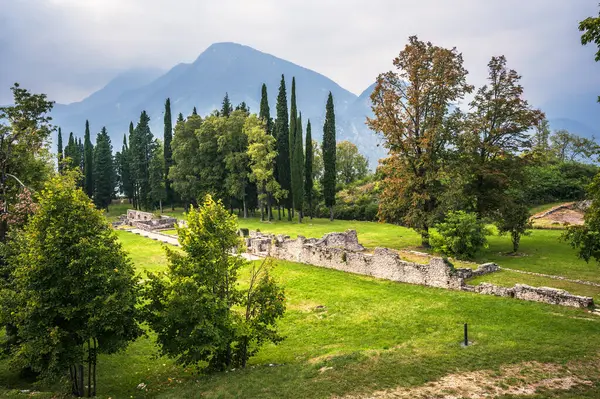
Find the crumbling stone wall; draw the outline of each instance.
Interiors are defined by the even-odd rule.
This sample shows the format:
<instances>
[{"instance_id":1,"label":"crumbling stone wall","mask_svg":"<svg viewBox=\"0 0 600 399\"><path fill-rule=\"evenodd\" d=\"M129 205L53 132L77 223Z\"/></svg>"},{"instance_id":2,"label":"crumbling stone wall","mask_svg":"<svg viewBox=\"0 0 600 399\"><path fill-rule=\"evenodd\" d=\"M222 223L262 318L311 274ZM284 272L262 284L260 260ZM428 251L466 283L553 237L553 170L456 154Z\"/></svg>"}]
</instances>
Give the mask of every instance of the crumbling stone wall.
<instances>
[{"instance_id":1,"label":"crumbling stone wall","mask_svg":"<svg viewBox=\"0 0 600 399\"><path fill-rule=\"evenodd\" d=\"M271 256L279 259L307 264L394 281L448 289L460 290L482 294L501 296L559 305L585 308L593 306L593 298L573 295L565 291L545 287L539 288L518 284L511 288L497 286L485 283L475 286L465 285L465 279L500 271L498 265L491 263L481 265L476 269L455 269L441 258L432 257L427 265L402 260L397 251L385 248L376 248L373 253L365 252L364 247L358 243L356 231L350 230L344 233L330 233L319 239L308 239L302 236L292 241L289 236L264 234L252 231L246 239L247 251L257 256Z\"/></svg>"},{"instance_id":2,"label":"crumbling stone wall","mask_svg":"<svg viewBox=\"0 0 600 399\"><path fill-rule=\"evenodd\" d=\"M169 216L162 216L162 215L158 218L152 213L148 212L144 212L136 210L128 210L126 220L129 225L145 231L150 231L173 228L173 226L177 223L177 219Z\"/></svg>"},{"instance_id":3,"label":"crumbling stone wall","mask_svg":"<svg viewBox=\"0 0 600 399\"><path fill-rule=\"evenodd\" d=\"M510 297L518 299L545 303L566 306L582 308L590 308L594 306L593 298L574 295L564 290L546 287L533 287L523 284L517 284L512 287L502 287L487 283L482 283L476 286L464 286L463 290L482 294L499 296L504 297Z\"/></svg>"}]
</instances>

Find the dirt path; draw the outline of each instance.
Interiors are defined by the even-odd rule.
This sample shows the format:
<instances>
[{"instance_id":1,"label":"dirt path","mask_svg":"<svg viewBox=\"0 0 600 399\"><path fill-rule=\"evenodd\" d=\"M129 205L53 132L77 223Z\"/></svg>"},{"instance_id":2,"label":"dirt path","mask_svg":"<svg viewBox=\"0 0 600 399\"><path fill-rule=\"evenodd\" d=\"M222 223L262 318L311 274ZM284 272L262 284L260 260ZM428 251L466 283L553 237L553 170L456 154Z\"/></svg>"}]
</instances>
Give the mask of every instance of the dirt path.
<instances>
[{"instance_id":1,"label":"dirt path","mask_svg":"<svg viewBox=\"0 0 600 399\"><path fill-rule=\"evenodd\" d=\"M593 382L581 376L582 366L566 366L533 362L519 364L502 367L499 371L486 370L447 375L436 381L418 387L401 387L378 391L362 395L348 395L337 399L436 399L490 399L505 395L534 395L539 389L554 390L568 390L577 386L592 386Z\"/></svg>"},{"instance_id":2,"label":"dirt path","mask_svg":"<svg viewBox=\"0 0 600 399\"><path fill-rule=\"evenodd\" d=\"M137 229L131 229L130 232L145 237L158 241L168 244L176 246L180 246L177 238L164 234ZM260 259L262 259L254 255L246 253L242 253L241 256L246 259L251 261Z\"/></svg>"}]
</instances>

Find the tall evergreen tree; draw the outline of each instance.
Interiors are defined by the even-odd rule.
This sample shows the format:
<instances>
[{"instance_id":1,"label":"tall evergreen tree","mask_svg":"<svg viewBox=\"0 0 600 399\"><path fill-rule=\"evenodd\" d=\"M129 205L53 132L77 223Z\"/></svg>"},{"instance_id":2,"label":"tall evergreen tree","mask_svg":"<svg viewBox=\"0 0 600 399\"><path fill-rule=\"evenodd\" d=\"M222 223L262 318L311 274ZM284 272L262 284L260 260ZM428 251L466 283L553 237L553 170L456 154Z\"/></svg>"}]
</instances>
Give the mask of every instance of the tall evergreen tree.
<instances>
[{"instance_id":1,"label":"tall evergreen tree","mask_svg":"<svg viewBox=\"0 0 600 399\"><path fill-rule=\"evenodd\" d=\"M67 144L64 149L64 158L67 159L65 167L71 169L75 168L79 169L80 160L79 159L79 150L77 142L74 136L72 131L69 135Z\"/></svg>"},{"instance_id":2,"label":"tall evergreen tree","mask_svg":"<svg viewBox=\"0 0 600 399\"><path fill-rule=\"evenodd\" d=\"M58 130L57 147L57 158L58 164L57 164L59 173L60 172L62 172L63 164L62 166L63 158L63 142L61 129L60 126Z\"/></svg>"},{"instance_id":3,"label":"tall evergreen tree","mask_svg":"<svg viewBox=\"0 0 600 399\"><path fill-rule=\"evenodd\" d=\"M194 106L193 108L192 115L198 115L196 107Z\"/></svg>"},{"instance_id":4,"label":"tall evergreen tree","mask_svg":"<svg viewBox=\"0 0 600 399\"><path fill-rule=\"evenodd\" d=\"M158 202L159 209L162 214L163 211L163 201L166 199L167 195L165 184L165 173L164 171L165 167L164 151L160 143L156 143L155 147L150 160L149 167L149 177L150 191L149 196L154 207Z\"/></svg>"},{"instance_id":5,"label":"tall evergreen tree","mask_svg":"<svg viewBox=\"0 0 600 399\"><path fill-rule=\"evenodd\" d=\"M89 125L89 121L86 120L85 134L84 139L84 165L83 169L84 173L84 190L89 197L92 198L94 193L94 179L93 174L94 170L93 159L93 146L91 140L90 130Z\"/></svg>"},{"instance_id":6,"label":"tall evergreen tree","mask_svg":"<svg viewBox=\"0 0 600 399\"><path fill-rule=\"evenodd\" d=\"M294 147L296 140L295 138L297 129L297 115L298 115L296 99L296 93L295 76L292 80L291 93L290 116L290 126L289 124L290 136L289 140L290 148L290 157L291 165L295 165L293 159L295 153ZM292 190L293 192L293 185Z\"/></svg>"},{"instance_id":7,"label":"tall evergreen tree","mask_svg":"<svg viewBox=\"0 0 600 399\"><path fill-rule=\"evenodd\" d=\"M82 173L83 175L84 169L84 164L85 160L84 151L84 145L80 137L77 142L77 158L79 162L79 169ZM80 184L79 184L83 189L85 180L83 179L82 179Z\"/></svg>"},{"instance_id":8,"label":"tall evergreen tree","mask_svg":"<svg viewBox=\"0 0 600 399\"><path fill-rule=\"evenodd\" d=\"M312 220L313 215L312 206L313 175L313 149L312 140L310 118L307 122L306 134L304 176L305 181L304 184L304 194L305 200L308 206L309 214Z\"/></svg>"},{"instance_id":9,"label":"tall evergreen tree","mask_svg":"<svg viewBox=\"0 0 600 399\"><path fill-rule=\"evenodd\" d=\"M165 105L163 147L164 145L164 174L166 198L167 203L170 204L172 209L174 209L174 192L171 186L171 183L168 177L169 168L173 165L172 149L171 145L173 132L172 125L171 111L170 98L167 98Z\"/></svg>"},{"instance_id":10,"label":"tall evergreen tree","mask_svg":"<svg viewBox=\"0 0 600 399\"><path fill-rule=\"evenodd\" d=\"M138 206L147 209L151 209L152 205L152 201L150 197L150 190L149 173L150 161L156 144L149 125L150 118L144 110L140 115L140 119L130 138L131 168L131 173L134 184L134 188L138 202Z\"/></svg>"},{"instance_id":11,"label":"tall evergreen tree","mask_svg":"<svg viewBox=\"0 0 600 399\"><path fill-rule=\"evenodd\" d=\"M290 194L291 188L290 155L289 134L287 99L284 74L282 75L276 107L277 115L275 130L277 135L277 147L278 155L276 164L277 180L282 190L284 190L288 193L287 197L283 201L284 206L291 210L292 206L292 199ZM288 211L288 220L291 220L291 215Z\"/></svg>"},{"instance_id":12,"label":"tall evergreen tree","mask_svg":"<svg viewBox=\"0 0 600 399\"><path fill-rule=\"evenodd\" d=\"M229 116L233 110L233 108L229 99L228 93L226 93L222 103L222 108L220 112L220 116L226 117L230 117Z\"/></svg>"},{"instance_id":13,"label":"tall evergreen tree","mask_svg":"<svg viewBox=\"0 0 600 399\"><path fill-rule=\"evenodd\" d=\"M263 83L261 93L261 100L260 105L259 118L265 122L267 134L272 134L272 120L270 114L270 109L268 101L267 88L266 84Z\"/></svg>"},{"instance_id":14,"label":"tall evergreen tree","mask_svg":"<svg viewBox=\"0 0 600 399\"><path fill-rule=\"evenodd\" d=\"M127 143L127 136L124 134L122 150L121 153L121 158L119 166L120 168L119 172L121 183L120 191L132 202L134 197L133 183L131 177L131 155Z\"/></svg>"},{"instance_id":15,"label":"tall evergreen tree","mask_svg":"<svg viewBox=\"0 0 600 399\"><path fill-rule=\"evenodd\" d=\"M294 137L296 141L293 146L294 152L292 159L292 190L294 206L295 209L298 213L298 222L301 223L303 215L302 213L304 201L304 181L303 177L304 169L304 159L302 137L301 114L296 122L297 126Z\"/></svg>"},{"instance_id":16,"label":"tall evergreen tree","mask_svg":"<svg viewBox=\"0 0 600 399\"><path fill-rule=\"evenodd\" d=\"M250 107L243 101L238 105L236 106L235 110L239 110L244 112L247 116L250 114Z\"/></svg>"},{"instance_id":17,"label":"tall evergreen tree","mask_svg":"<svg viewBox=\"0 0 600 399\"><path fill-rule=\"evenodd\" d=\"M330 220L333 221L334 215L333 208L335 204L336 170L336 136L335 117L333 99L331 92L330 91L326 106L326 113L323 134L323 156L324 166L323 189L325 204L330 209Z\"/></svg>"},{"instance_id":18,"label":"tall evergreen tree","mask_svg":"<svg viewBox=\"0 0 600 399\"><path fill-rule=\"evenodd\" d=\"M177 123L184 122L183 114L181 112L178 114Z\"/></svg>"},{"instance_id":19,"label":"tall evergreen tree","mask_svg":"<svg viewBox=\"0 0 600 399\"><path fill-rule=\"evenodd\" d=\"M110 138L104 126L101 131L97 136L96 143L94 150L94 174L94 202L98 208L107 209L110 204L114 194L115 184L115 173L112 152L112 147Z\"/></svg>"}]
</instances>

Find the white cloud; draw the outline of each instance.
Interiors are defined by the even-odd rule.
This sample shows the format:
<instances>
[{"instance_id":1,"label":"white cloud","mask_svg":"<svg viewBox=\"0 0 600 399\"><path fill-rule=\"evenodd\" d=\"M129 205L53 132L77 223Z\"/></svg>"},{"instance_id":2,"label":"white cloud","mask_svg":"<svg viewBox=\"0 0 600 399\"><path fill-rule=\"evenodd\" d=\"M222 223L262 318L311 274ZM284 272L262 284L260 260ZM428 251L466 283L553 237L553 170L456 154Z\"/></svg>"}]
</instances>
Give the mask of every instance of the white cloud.
<instances>
[{"instance_id":1,"label":"white cloud","mask_svg":"<svg viewBox=\"0 0 600 399\"><path fill-rule=\"evenodd\" d=\"M391 68L391 60L403 47L408 36L416 34L421 38L445 46L455 46L462 52L473 84L481 84L485 78L487 62L492 55L506 54L510 65L522 74L527 96L537 102L566 93L571 94L600 87L600 65L593 62L594 49L581 47L576 23L587 16L597 14L597 3L590 0L422 0L418 2L410 0L347 0L343 2L331 0L223 0L217 1L195 0L0 0L4 16L0 18L0 82L0 102L7 101L8 85L17 80L37 91L43 91L59 101L73 101L98 88L121 69L144 66L167 68L181 62L190 62L213 42L233 41L245 44L315 70L331 78L344 87L358 94L371 83L378 74Z\"/></svg>"}]
</instances>

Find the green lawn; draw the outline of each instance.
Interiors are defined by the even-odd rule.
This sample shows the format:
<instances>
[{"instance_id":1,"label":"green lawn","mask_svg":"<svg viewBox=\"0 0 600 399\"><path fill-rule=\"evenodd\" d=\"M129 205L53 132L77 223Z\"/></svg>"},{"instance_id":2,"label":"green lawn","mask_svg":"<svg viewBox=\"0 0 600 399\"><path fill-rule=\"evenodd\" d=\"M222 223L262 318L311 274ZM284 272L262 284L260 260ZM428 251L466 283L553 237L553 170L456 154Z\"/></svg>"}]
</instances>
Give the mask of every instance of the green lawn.
<instances>
[{"instance_id":1,"label":"green lawn","mask_svg":"<svg viewBox=\"0 0 600 399\"><path fill-rule=\"evenodd\" d=\"M582 310L385 281L322 268L280 261L274 273L285 287L288 311L279 326L287 339L278 346L267 345L250 363L247 369L209 375L195 375L163 358L157 358L152 334L135 342L124 353L99 358L99 398L155 397L160 398L322 398L350 393L366 393L385 388L421 385L450 373L496 368L500 365L534 360L558 363L585 358L598 353L598 337L600 333L600 319ZM139 271L164 269L165 260L160 243L125 232L117 233ZM29 385L19 380L5 362L0 362L0 386L7 388L32 389ZM470 323L471 340L476 344L465 349L460 346L463 322ZM555 396L556 398L591 397L591 389L581 391L579 396ZM147 392L135 388L142 382L147 385ZM8 396L25 397L20 394L0 391ZM51 393L43 393L35 397L52 397Z\"/></svg>"}]
</instances>

